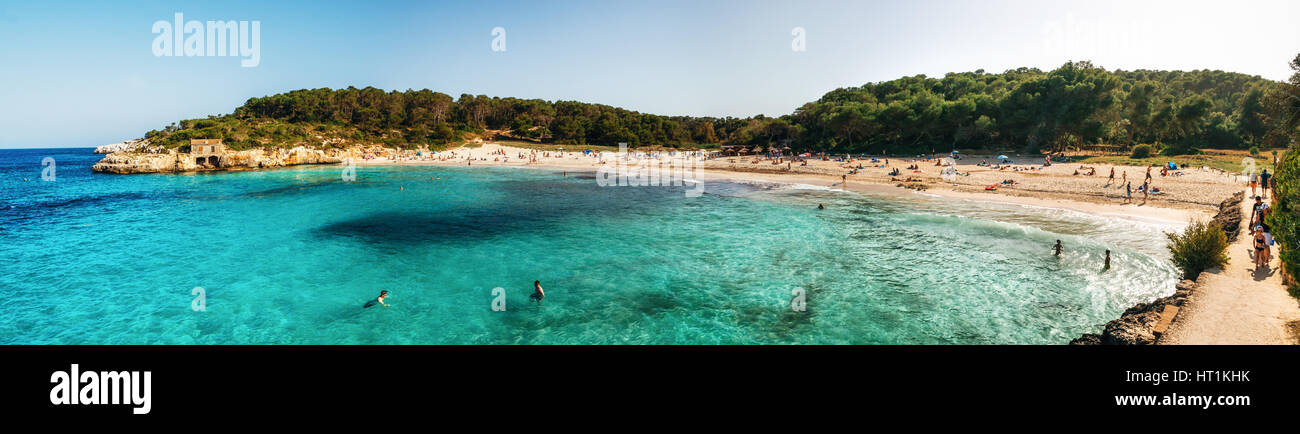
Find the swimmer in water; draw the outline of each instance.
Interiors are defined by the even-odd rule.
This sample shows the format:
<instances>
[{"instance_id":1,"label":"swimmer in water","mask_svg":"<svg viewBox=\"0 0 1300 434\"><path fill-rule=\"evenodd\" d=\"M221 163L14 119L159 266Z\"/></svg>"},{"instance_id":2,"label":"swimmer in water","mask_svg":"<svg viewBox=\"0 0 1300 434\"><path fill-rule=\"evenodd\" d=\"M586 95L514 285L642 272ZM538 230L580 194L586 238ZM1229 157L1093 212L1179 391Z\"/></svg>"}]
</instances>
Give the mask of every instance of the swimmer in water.
<instances>
[{"instance_id":1,"label":"swimmer in water","mask_svg":"<svg viewBox=\"0 0 1300 434\"><path fill-rule=\"evenodd\" d=\"M378 304L386 307L390 307L391 305L385 303L384 300L388 295L388 291L382 290L380 294L376 299L368 301L362 308L368 308Z\"/></svg>"},{"instance_id":2,"label":"swimmer in water","mask_svg":"<svg viewBox=\"0 0 1300 434\"><path fill-rule=\"evenodd\" d=\"M1056 244L1053 248L1054 251L1054 255L1058 257L1061 255L1063 247L1061 242L1060 240L1056 240Z\"/></svg>"},{"instance_id":3,"label":"swimmer in water","mask_svg":"<svg viewBox=\"0 0 1300 434\"><path fill-rule=\"evenodd\" d=\"M535 289L534 293L530 295L530 301L536 301L540 303L545 296L542 286L540 285L540 281L535 280L534 285Z\"/></svg>"},{"instance_id":4,"label":"swimmer in water","mask_svg":"<svg viewBox=\"0 0 1300 434\"><path fill-rule=\"evenodd\" d=\"M1105 260L1103 270L1109 270L1110 268L1110 250L1106 250L1105 253Z\"/></svg>"},{"instance_id":5,"label":"swimmer in water","mask_svg":"<svg viewBox=\"0 0 1300 434\"><path fill-rule=\"evenodd\" d=\"M823 210L826 208L822 205L824 204L819 204L817 209L822 210Z\"/></svg>"}]
</instances>

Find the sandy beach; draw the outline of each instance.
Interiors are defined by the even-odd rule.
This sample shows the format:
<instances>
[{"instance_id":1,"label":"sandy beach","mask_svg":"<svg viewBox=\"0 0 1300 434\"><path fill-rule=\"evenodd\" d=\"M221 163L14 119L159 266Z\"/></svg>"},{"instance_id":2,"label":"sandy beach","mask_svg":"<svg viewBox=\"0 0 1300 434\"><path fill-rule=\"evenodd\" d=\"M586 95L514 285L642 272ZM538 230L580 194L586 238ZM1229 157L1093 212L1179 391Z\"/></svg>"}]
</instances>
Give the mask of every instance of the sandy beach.
<instances>
[{"instance_id":1,"label":"sandy beach","mask_svg":"<svg viewBox=\"0 0 1300 434\"><path fill-rule=\"evenodd\" d=\"M1212 218L1219 202L1241 188L1236 176L1207 168L1192 168L1161 176L1159 167L1152 168L1152 185L1161 190L1142 204L1142 194L1135 192L1131 203L1124 203L1124 192L1121 182L1125 174L1135 190L1144 179L1146 168L1134 166L1090 165L1082 171L1079 164L1058 163L1044 168L1042 159L1012 158L1015 163L996 168L979 163L997 161L987 156L968 156L956 161L957 175L943 176L943 169L935 159L909 158L864 159L843 162L808 159L806 165L750 156L716 158L700 161L693 176L703 181L713 179L806 184L860 192L906 195L922 194L959 200L988 201L1064 209L1097 215L1166 224L1184 224L1192 220ZM428 155L383 156L355 161L360 165L504 166L577 171L597 171L603 163L614 164L613 152L601 157L575 152L543 151L491 143L476 147L461 147ZM1114 183L1107 180L1112 168L1116 174ZM893 177L889 173L895 168L901 173ZM1086 175L1088 168L1095 169L1095 175ZM996 184L997 190L985 189ZM1014 180L1014 185L1001 183Z\"/></svg>"}]
</instances>

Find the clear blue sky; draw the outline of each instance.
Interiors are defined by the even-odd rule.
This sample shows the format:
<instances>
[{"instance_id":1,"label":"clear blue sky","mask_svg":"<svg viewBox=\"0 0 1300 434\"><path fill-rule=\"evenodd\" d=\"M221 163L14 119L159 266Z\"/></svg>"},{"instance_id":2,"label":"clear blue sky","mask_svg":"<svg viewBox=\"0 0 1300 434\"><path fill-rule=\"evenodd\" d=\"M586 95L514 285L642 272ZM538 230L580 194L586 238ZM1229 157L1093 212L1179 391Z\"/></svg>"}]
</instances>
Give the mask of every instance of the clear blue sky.
<instances>
[{"instance_id":1,"label":"clear blue sky","mask_svg":"<svg viewBox=\"0 0 1300 434\"><path fill-rule=\"evenodd\" d=\"M0 147L94 146L133 138L177 120L230 112L247 99L301 88L367 86L398 90L427 88L457 96L463 93L596 102L657 114L730 116L783 115L833 89L917 74L937 76L956 71L998 71L1023 66L1052 69L1069 60L1088 60L1110 69L1223 69L1281 80L1291 75L1286 63L1300 51L1300 7L1287 1L1075 2L1025 1L768 1L752 0L372 2L205 1L55 2L0 0ZM261 21L261 64L243 69L233 57L154 57L152 23L171 19L179 11L189 20L252 20ZM492 28L506 28L506 52L492 52ZM792 28L806 29L806 52L791 51Z\"/></svg>"}]
</instances>

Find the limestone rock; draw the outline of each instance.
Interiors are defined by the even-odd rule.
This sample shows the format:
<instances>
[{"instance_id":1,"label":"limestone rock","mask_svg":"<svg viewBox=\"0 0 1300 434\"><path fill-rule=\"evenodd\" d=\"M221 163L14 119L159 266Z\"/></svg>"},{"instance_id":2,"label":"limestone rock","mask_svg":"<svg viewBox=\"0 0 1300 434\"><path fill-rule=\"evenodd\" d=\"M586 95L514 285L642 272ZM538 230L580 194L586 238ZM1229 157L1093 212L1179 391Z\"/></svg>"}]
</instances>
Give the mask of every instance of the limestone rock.
<instances>
[{"instance_id":1,"label":"limestone rock","mask_svg":"<svg viewBox=\"0 0 1300 434\"><path fill-rule=\"evenodd\" d=\"M343 162L344 154L337 150L323 150L298 147L287 149L280 148L237 151L228 150L216 155L215 163L206 156L197 156L172 149L151 153L147 147L131 151L119 151L110 153L91 167L94 172L123 174L138 173L161 173L222 170L245 170L281 167L308 164L337 164Z\"/></svg>"},{"instance_id":2,"label":"limestone rock","mask_svg":"<svg viewBox=\"0 0 1300 434\"><path fill-rule=\"evenodd\" d=\"M1160 298L1148 303L1139 303L1128 309L1117 319L1106 323L1102 334L1086 334L1071 341L1070 345L1153 345L1158 338L1154 331L1161 314L1167 305L1182 306L1185 301L1196 288L1197 283L1190 280L1182 280L1175 285L1175 294Z\"/></svg>"},{"instance_id":3,"label":"limestone rock","mask_svg":"<svg viewBox=\"0 0 1300 434\"><path fill-rule=\"evenodd\" d=\"M1223 228L1225 234L1230 242L1235 242L1240 234L1241 223L1243 219L1240 206L1241 203L1244 199L1244 192L1238 192L1226 199L1220 204L1218 212L1212 220L1217 225Z\"/></svg>"}]
</instances>

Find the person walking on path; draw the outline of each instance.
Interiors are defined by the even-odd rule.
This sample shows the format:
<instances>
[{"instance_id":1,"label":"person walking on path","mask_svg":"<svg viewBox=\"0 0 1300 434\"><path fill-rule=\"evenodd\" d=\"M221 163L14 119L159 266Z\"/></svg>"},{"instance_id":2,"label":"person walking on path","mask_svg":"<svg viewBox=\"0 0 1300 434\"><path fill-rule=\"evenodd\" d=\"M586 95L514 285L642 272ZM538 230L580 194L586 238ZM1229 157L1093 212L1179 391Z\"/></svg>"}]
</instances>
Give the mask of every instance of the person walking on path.
<instances>
[{"instance_id":1,"label":"person walking on path","mask_svg":"<svg viewBox=\"0 0 1300 434\"><path fill-rule=\"evenodd\" d=\"M1265 168L1261 173L1260 176L1261 195L1268 198L1269 187L1269 183L1271 176Z\"/></svg>"}]
</instances>

